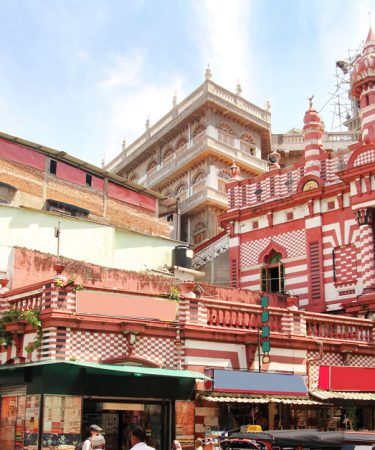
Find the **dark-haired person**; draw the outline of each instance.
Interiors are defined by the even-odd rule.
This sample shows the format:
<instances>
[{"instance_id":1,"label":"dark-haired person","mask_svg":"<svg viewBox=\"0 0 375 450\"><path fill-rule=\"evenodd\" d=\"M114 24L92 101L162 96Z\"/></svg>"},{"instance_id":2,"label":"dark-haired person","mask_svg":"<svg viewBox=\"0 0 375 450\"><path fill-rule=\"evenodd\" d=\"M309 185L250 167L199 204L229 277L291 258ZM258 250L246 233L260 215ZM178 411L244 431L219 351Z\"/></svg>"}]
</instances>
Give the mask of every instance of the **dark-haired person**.
<instances>
[{"instance_id":1,"label":"dark-haired person","mask_svg":"<svg viewBox=\"0 0 375 450\"><path fill-rule=\"evenodd\" d=\"M130 440L132 445L131 450L155 450L154 448L147 445L145 441L146 441L146 435L145 430L141 427L134 427L131 431Z\"/></svg>"}]
</instances>

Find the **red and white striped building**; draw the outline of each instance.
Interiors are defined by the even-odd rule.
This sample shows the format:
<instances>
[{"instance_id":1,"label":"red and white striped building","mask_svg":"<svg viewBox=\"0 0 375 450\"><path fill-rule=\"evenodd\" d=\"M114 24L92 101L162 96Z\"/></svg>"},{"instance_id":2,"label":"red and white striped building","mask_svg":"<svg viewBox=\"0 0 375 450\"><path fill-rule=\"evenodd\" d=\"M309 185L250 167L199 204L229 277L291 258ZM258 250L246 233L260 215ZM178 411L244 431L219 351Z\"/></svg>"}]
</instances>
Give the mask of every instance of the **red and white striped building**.
<instances>
[{"instance_id":1,"label":"red and white striped building","mask_svg":"<svg viewBox=\"0 0 375 450\"><path fill-rule=\"evenodd\" d=\"M237 169L232 167L232 181L227 185L229 204L228 212L221 216L221 223L230 231L230 273L233 285L254 290L261 289L272 292L285 292L298 298L300 309L321 312L344 310L358 312L362 306L363 314L368 313L375 298L375 257L374 250L375 166L375 34L370 30L362 54L356 61L351 80L351 96L359 104L362 135L358 143L333 153L328 153L322 146L323 127L318 113L313 106L312 98L305 114L303 132L305 145L303 158L292 166L280 170L278 163L280 157L275 151L269 155L270 171L254 179L241 181L236 179Z\"/></svg>"}]
</instances>

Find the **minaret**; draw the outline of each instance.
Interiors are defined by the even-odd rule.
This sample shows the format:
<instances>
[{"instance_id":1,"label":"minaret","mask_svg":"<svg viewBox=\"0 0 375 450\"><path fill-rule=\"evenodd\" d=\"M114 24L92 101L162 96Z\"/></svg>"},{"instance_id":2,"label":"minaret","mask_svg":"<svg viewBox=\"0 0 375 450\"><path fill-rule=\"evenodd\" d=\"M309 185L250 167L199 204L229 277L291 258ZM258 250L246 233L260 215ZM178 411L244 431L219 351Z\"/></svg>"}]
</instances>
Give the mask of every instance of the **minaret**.
<instances>
[{"instance_id":1,"label":"minaret","mask_svg":"<svg viewBox=\"0 0 375 450\"><path fill-rule=\"evenodd\" d=\"M303 136L305 143L304 149L305 169L305 175L314 175L320 178L320 171L321 165L320 161L322 156L326 154L322 144L323 127L318 112L313 107L313 103L312 101L314 96L308 97L309 103L309 108L306 112L304 118Z\"/></svg>"},{"instance_id":2,"label":"minaret","mask_svg":"<svg viewBox=\"0 0 375 450\"><path fill-rule=\"evenodd\" d=\"M375 33L370 29L361 55L356 61L351 76L351 95L359 104L359 114L361 125L361 132L360 143L365 145L370 144L375 144ZM363 294L374 294L375 290L375 235L374 231L375 215L375 210L372 203L356 210L357 221L359 226L360 236L361 264L362 272Z\"/></svg>"},{"instance_id":3,"label":"minaret","mask_svg":"<svg viewBox=\"0 0 375 450\"><path fill-rule=\"evenodd\" d=\"M375 33L370 29L364 47L362 54L356 61L354 67L351 77L351 95L353 99L357 100L359 107L359 111L361 126L361 138L363 144L375 144Z\"/></svg>"}]
</instances>

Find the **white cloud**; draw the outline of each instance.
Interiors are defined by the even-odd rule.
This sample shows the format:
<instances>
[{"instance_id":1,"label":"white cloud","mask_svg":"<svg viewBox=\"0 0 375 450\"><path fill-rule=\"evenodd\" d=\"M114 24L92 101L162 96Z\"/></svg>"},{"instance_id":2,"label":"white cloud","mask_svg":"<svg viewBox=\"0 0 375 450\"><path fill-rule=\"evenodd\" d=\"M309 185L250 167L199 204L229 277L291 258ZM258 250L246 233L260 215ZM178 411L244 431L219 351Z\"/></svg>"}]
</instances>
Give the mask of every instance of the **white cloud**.
<instances>
[{"instance_id":1,"label":"white cloud","mask_svg":"<svg viewBox=\"0 0 375 450\"><path fill-rule=\"evenodd\" d=\"M246 87L250 85L251 51L249 41L250 6L251 2L247 0L193 0L194 20L197 26L193 31L198 44L202 65L206 66L209 62L213 73L213 80L233 91L238 80Z\"/></svg>"},{"instance_id":2,"label":"white cloud","mask_svg":"<svg viewBox=\"0 0 375 450\"><path fill-rule=\"evenodd\" d=\"M317 103L319 107L324 107L322 113L322 117L326 119L328 128L338 132L340 128L344 130L342 123L346 114L345 110L345 106L349 107L350 103L347 92L349 88L348 84L341 83L339 90L335 85L335 63L339 60L349 60L355 56L362 48L362 43L366 39L369 28L368 12L373 6L373 0L363 0L360 2L337 0L328 2L324 0L318 2L319 10L324 10L324 14L317 14L317 38L319 61L320 72L324 74L326 81L331 83L330 93L331 99L327 91L327 98L320 98ZM343 113L340 121L338 106L340 102L340 111ZM343 77L342 73L338 72L339 80Z\"/></svg>"},{"instance_id":3,"label":"white cloud","mask_svg":"<svg viewBox=\"0 0 375 450\"><path fill-rule=\"evenodd\" d=\"M106 71L106 78L99 83L99 87L103 89L124 87L127 88L132 86L136 86L140 84L144 69L144 56L141 50L137 49L133 49L129 55L123 55L117 54L115 57L115 64Z\"/></svg>"},{"instance_id":4,"label":"white cloud","mask_svg":"<svg viewBox=\"0 0 375 450\"><path fill-rule=\"evenodd\" d=\"M114 64L107 72L107 77L97 84L104 103L103 113L97 115L97 126L105 137L105 162L107 163L121 151L121 143L125 138L128 145L144 133L146 120L150 117L151 126L172 108L173 93L177 92L180 100L184 97L182 76L170 73L160 82L150 80L148 71L141 52L137 51L131 51L130 56L118 55Z\"/></svg>"}]
</instances>

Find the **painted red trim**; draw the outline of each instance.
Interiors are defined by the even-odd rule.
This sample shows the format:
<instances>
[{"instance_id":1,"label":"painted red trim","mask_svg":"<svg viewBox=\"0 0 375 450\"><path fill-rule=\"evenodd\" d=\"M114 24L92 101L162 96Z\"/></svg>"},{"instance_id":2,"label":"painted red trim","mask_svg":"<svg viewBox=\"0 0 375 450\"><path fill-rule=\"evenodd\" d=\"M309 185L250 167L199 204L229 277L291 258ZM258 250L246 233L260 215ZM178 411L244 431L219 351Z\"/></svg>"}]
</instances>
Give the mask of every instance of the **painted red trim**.
<instances>
[{"instance_id":1,"label":"painted red trim","mask_svg":"<svg viewBox=\"0 0 375 450\"><path fill-rule=\"evenodd\" d=\"M272 391L252 390L222 389L218 389L214 388L214 392L223 392L230 393L228 392L239 393L253 393L271 395L283 395L302 396L308 396L308 393L304 392L292 392Z\"/></svg>"},{"instance_id":2,"label":"painted red trim","mask_svg":"<svg viewBox=\"0 0 375 450\"><path fill-rule=\"evenodd\" d=\"M195 254L201 251L220 239L222 237L228 233L226 232L228 231L224 230L212 238L202 243L197 245L194 249L194 252Z\"/></svg>"}]
</instances>

